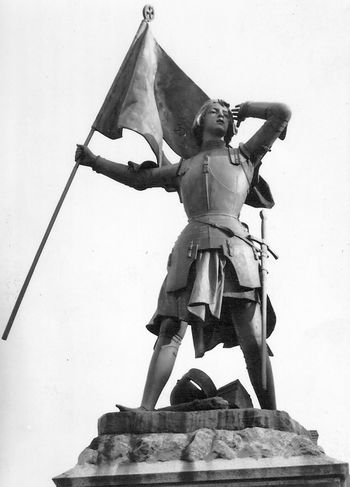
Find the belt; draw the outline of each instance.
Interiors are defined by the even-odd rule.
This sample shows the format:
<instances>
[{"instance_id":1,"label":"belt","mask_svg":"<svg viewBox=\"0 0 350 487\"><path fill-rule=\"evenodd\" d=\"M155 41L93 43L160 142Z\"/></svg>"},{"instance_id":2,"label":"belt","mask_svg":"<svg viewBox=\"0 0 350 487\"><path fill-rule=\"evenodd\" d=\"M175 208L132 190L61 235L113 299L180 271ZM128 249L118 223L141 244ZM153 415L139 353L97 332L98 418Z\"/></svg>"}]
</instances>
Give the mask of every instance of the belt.
<instances>
[{"instance_id":1,"label":"belt","mask_svg":"<svg viewBox=\"0 0 350 487\"><path fill-rule=\"evenodd\" d=\"M228 227L210 222L204 221L194 217L191 221L195 221L212 227L217 229L221 231L230 238L236 237L242 240L251 247L255 255L260 252L261 252L261 248L257 248L254 242L261 245L265 243L267 251L271 253L272 256L276 259L278 259L278 255L273 251L267 243L260 239L249 234L245 236L238 234Z\"/></svg>"}]
</instances>

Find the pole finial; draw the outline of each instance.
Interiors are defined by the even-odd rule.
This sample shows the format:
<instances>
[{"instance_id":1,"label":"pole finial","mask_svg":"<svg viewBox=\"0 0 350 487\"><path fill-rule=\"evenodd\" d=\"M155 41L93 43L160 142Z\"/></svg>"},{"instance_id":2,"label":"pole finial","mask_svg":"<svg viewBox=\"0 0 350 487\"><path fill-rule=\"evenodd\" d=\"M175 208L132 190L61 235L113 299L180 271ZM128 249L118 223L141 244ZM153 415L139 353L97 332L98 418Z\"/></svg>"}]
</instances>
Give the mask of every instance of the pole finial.
<instances>
[{"instance_id":1,"label":"pole finial","mask_svg":"<svg viewBox=\"0 0 350 487\"><path fill-rule=\"evenodd\" d=\"M147 22L151 22L154 19L155 13L153 6L149 4L146 4L143 8L143 12L142 10L144 20Z\"/></svg>"},{"instance_id":2,"label":"pole finial","mask_svg":"<svg viewBox=\"0 0 350 487\"><path fill-rule=\"evenodd\" d=\"M267 214L266 210L261 210L260 213L260 217L262 220L266 220L267 218Z\"/></svg>"}]
</instances>

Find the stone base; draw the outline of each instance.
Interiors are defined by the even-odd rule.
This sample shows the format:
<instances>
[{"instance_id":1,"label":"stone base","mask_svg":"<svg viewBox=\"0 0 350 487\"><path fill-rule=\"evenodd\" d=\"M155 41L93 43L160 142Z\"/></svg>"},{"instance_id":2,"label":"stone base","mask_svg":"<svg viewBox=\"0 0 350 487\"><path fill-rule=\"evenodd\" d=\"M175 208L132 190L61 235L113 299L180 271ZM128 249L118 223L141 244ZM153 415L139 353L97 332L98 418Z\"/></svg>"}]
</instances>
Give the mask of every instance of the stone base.
<instances>
[{"instance_id":1,"label":"stone base","mask_svg":"<svg viewBox=\"0 0 350 487\"><path fill-rule=\"evenodd\" d=\"M137 412L109 413L99 418L98 435L79 456L77 465L72 469L53 479L57 487L113 487L146 485L151 486L204 486L213 487L217 485L243 487L283 486L347 487L348 465L327 457L321 447L316 444L308 431L285 412L251 409L188 412Z\"/></svg>"},{"instance_id":2,"label":"stone base","mask_svg":"<svg viewBox=\"0 0 350 487\"><path fill-rule=\"evenodd\" d=\"M222 409L203 411L177 412L169 411L155 411L107 413L100 418L98 422L98 435L113 434L138 434L161 433L179 433L192 432L202 428L222 430L241 430L246 428L257 427L274 430L291 432L301 435L310 436L308 431L296 421L290 417L286 411L257 409L250 408L248 409Z\"/></svg>"},{"instance_id":3,"label":"stone base","mask_svg":"<svg viewBox=\"0 0 350 487\"><path fill-rule=\"evenodd\" d=\"M120 465L117 469L106 466L104 468L100 467L98 473L92 468L88 475L86 469L77 467L53 479L57 487L93 487L152 486L177 487L181 486L204 487L224 486L245 487L304 487L308 486L327 487L347 487L348 465L326 457L302 457L286 458L279 457L255 460L248 458L244 459L224 460L218 459L208 462L203 461L191 462L177 461L150 463L138 463L126 465Z\"/></svg>"}]
</instances>

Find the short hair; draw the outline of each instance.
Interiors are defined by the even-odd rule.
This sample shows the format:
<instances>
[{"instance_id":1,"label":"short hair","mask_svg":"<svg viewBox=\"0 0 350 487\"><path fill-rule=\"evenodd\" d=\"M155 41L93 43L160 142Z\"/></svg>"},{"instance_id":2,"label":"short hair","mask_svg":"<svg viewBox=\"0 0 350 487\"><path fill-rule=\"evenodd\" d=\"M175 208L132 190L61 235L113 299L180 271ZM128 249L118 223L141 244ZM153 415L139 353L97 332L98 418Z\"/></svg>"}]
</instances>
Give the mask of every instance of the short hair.
<instances>
[{"instance_id":1,"label":"short hair","mask_svg":"<svg viewBox=\"0 0 350 487\"><path fill-rule=\"evenodd\" d=\"M199 147L201 146L202 142L203 134L204 118L208 110L212 104L217 103L223 107L228 109L229 119L228 128L224 138L227 147L228 146L233 136L237 133L237 129L233 119L232 113L230 109L230 104L221 99L208 99L202 106L196 115L192 127L192 132L195 139Z\"/></svg>"}]
</instances>

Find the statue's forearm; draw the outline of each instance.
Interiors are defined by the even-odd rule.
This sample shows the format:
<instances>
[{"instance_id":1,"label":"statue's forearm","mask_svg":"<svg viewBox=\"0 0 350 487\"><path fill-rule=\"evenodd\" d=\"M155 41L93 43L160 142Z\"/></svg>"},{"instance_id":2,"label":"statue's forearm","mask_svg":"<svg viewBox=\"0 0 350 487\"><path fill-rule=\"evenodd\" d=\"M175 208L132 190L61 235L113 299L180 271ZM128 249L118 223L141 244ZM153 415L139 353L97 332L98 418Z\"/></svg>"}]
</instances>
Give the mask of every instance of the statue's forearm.
<instances>
[{"instance_id":1,"label":"statue's forearm","mask_svg":"<svg viewBox=\"0 0 350 487\"><path fill-rule=\"evenodd\" d=\"M251 117L254 118L258 118L268 120L272 120L272 119L289 123L288 122L291 116L291 112L288 106L284 104L280 103L260 102L246 102L242 104L241 114L243 119Z\"/></svg>"},{"instance_id":2,"label":"statue's forearm","mask_svg":"<svg viewBox=\"0 0 350 487\"><path fill-rule=\"evenodd\" d=\"M122 164L113 162L108 160L101 157L97 157L94 165L93 166L93 170L98 173L102 174L117 181L121 183L140 190L145 188L142 188L142 175L135 173L129 166Z\"/></svg>"},{"instance_id":3,"label":"statue's forearm","mask_svg":"<svg viewBox=\"0 0 350 487\"><path fill-rule=\"evenodd\" d=\"M177 170L177 164L172 166L149 168L145 168L134 163L130 163L126 165L110 161L101 157L97 157L93 166L93 170L126 185L138 190L143 190L152 187L172 187L176 188Z\"/></svg>"},{"instance_id":4,"label":"statue's forearm","mask_svg":"<svg viewBox=\"0 0 350 487\"><path fill-rule=\"evenodd\" d=\"M244 145L254 162L259 162L266 152L270 150L272 145L278 137L284 138L285 133L288 122L291 116L291 111L285 104L279 103L257 102L247 102L242 105L242 110L241 112L243 119L250 117L263 119L267 121L263 125Z\"/></svg>"}]
</instances>

